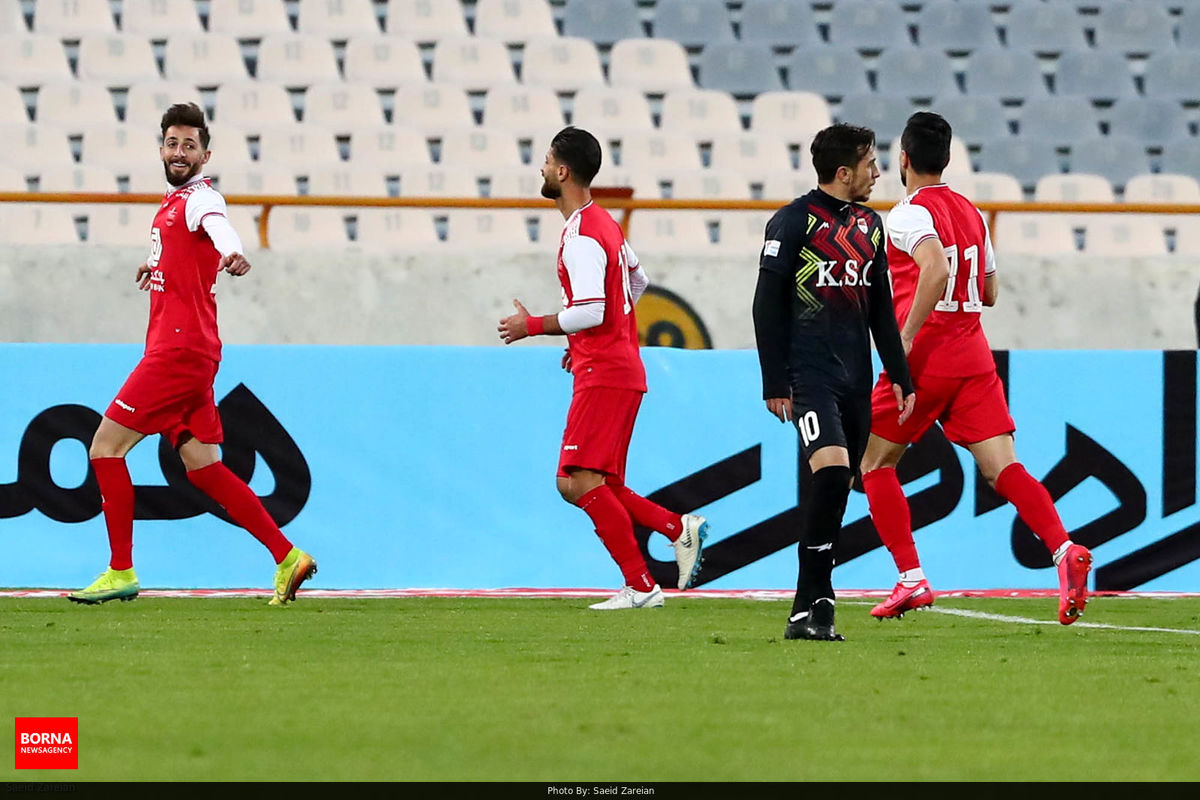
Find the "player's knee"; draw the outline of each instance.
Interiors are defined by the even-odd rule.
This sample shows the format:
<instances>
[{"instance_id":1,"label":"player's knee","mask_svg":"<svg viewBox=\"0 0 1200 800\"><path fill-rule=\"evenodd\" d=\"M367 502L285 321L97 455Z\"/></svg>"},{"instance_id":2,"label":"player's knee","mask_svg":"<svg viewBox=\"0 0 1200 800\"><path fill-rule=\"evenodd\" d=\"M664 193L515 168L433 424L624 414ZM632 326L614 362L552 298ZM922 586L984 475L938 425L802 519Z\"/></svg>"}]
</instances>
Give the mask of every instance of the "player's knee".
<instances>
[{"instance_id":1,"label":"player's knee","mask_svg":"<svg viewBox=\"0 0 1200 800\"><path fill-rule=\"evenodd\" d=\"M582 495L575 483L568 477L563 477L559 476L556 481L556 485L559 492L564 501L571 504L575 504Z\"/></svg>"}]
</instances>

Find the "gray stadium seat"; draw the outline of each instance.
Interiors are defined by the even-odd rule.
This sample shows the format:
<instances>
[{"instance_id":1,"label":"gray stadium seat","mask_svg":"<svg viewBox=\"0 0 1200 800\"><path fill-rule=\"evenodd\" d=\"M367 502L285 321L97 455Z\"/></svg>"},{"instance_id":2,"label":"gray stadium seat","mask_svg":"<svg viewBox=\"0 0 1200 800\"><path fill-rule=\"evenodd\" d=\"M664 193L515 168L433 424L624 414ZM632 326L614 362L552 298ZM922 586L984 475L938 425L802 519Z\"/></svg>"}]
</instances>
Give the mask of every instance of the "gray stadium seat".
<instances>
[{"instance_id":1,"label":"gray stadium seat","mask_svg":"<svg viewBox=\"0 0 1200 800\"><path fill-rule=\"evenodd\" d=\"M1184 8L1177 24L1177 46L1182 50L1195 50L1200 49L1200 7L1188 5Z\"/></svg>"},{"instance_id":2,"label":"gray stadium seat","mask_svg":"<svg viewBox=\"0 0 1200 800\"><path fill-rule=\"evenodd\" d=\"M834 45L851 47L863 51L879 51L897 47L907 47L912 46L905 17L899 3L879 2L872 0L842 0L834 6L829 23L829 41Z\"/></svg>"},{"instance_id":3,"label":"gray stadium seat","mask_svg":"<svg viewBox=\"0 0 1200 800\"><path fill-rule=\"evenodd\" d=\"M974 95L960 96L952 95L945 98L938 98L931 104L931 110L943 115L951 125L954 135L973 147L983 141L1004 135L1008 132L1004 108L1001 102L997 97L985 95Z\"/></svg>"},{"instance_id":4,"label":"gray stadium seat","mask_svg":"<svg viewBox=\"0 0 1200 800\"><path fill-rule=\"evenodd\" d=\"M932 0L921 7L918 17L918 41L922 48L957 54L966 53L977 49L999 46L997 28L993 22L989 2L972 2L968 0Z\"/></svg>"},{"instance_id":5,"label":"gray stadium seat","mask_svg":"<svg viewBox=\"0 0 1200 800\"><path fill-rule=\"evenodd\" d=\"M1172 21L1165 8L1146 2L1125 2L1106 5L1101 10L1095 28L1096 47L1127 54L1145 55L1174 45Z\"/></svg>"},{"instance_id":6,"label":"gray stadium seat","mask_svg":"<svg viewBox=\"0 0 1200 800\"><path fill-rule=\"evenodd\" d=\"M1136 90L1131 72L1123 56L1116 52L1079 49L1064 51L1057 61L1055 84L1055 94L1061 95L1081 96L1093 101L1112 101L1136 95Z\"/></svg>"},{"instance_id":7,"label":"gray stadium seat","mask_svg":"<svg viewBox=\"0 0 1200 800\"><path fill-rule=\"evenodd\" d=\"M1065 49L1087 46L1083 21L1074 9L1051 4L1032 2L1013 5L1005 19L1005 40L1008 47L1036 53L1058 53Z\"/></svg>"},{"instance_id":8,"label":"gray stadium seat","mask_svg":"<svg viewBox=\"0 0 1200 800\"><path fill-rule=\"evenodd\" d=\"M1006 100L1046 96L1047 88L1037 58L1030 52L996 48L977 51L970 56L965 74L966 93L994 96Z\"/></svg>"},{"instance_id":9,"label":"gray stadium seat","mask_svg":"<svg viewBox=\"0 0 1200 800\"><path fill-rule=\"evenodd\" d=\"M877 89L880 93L916 99L930 100L934 97L950 97L958 91L950 58L939 51L923 48L889 50L880 56L876 65Z\"/></svg>"},{"instance_id":10,"label":"gray stadium seat","mask_svg":"<svg viewBox=\"0 0 1200 800\"><path fill-rule=\"evenodd\" d=\"M1130 137L1148 146L1158 147L1169 141L1190 136L1187 115L1179 102L1171 99L1154 97L1131 97L1118 101L1109 112L1110 126L1109 135Z\"/></svg>"},{"instance_id":11,"label":"gray stadium seat","mask_svg":"<svg viewBox=\"0 0 1200 800\"><path fill-rule=\"evenodd\" d=\"M609 46L618 40L644 37L646 33L640 21L636 0L567 0L563 15L563 35L589 39L601 46Z\"/></svg>"},{"instance_id":12,"label":"gray stadium seat","mask_svg":"<svg viewBox=\"0 0 1200 800\"><path fill-rule=\"evenodd\" d=\"M1144 75L1144 90L1147 96L1189 102L1200 102L1200 83L1195 79L1200 73L1200 51L1181 50L1177 51L1166 50L1152 54L1146 63Z\"/></svg>"},{"instance_id":13,"label":"gray stadium seat","mask_svg":"<svg viewBox=\"0 0 1200 800\"><path fill-rule=\"evenodd\" d=\"M881 146L900 135L908 118L915 109L909 101L902 97L865 93L845 95L840 104L834 111L834 116L839 122L871 128L875 132L877 143Z\"/></svg>"},{"instance_id":14,"label":"gray stadium seat","mask_svg":"<svg viewBox=\"0 0 1200 800\"><path fill-rule=\"evenodd\" d=\"M866 70L861 58L853 48L829 46L800 50L794 53L787 62L788 88L793 91L809 91L824 95L827 99L853 93L870 91Z\"/></svg>"},{"instance_id":15,"label":"gray stadium seat","mask_svg":"<svg viewBox=\"0 0 1200 800\"><path fill-rule=\"evenodd\" d=\"M657 38L670 38L689 48L698 48L711 43L730 42L734 39L728 12L723 0L657 0L652 33Z\"/></svg>"},{"instance_id":16,"label":"gray stadium seat","mask_svg":"<svg viewBox=\"0 0 1200 800\"><path fill-rule=\"evenodd\" d=\"M742 17L740 25L740 37L742 41L765 44L778 48L807 47L821 42L811 6L808 2L793 0L745 0L742 7Z\"/></svg>"},{"instance_id":17,"label":"gray stadium seat","mask_svg":"<svg viewBox=\"0 0 1200 800\"><path fill-rule=\"evenodd\" d=\"M699 58L699 84L702 88L723 90L737 96L752 96L767 91L781 91L784 87L770 48L765 45L731 42L706 45Z\"/></svg>"},{"instance_id":18,"label":"gray stadium seat","mask_svg":"<svg viewBox=\"0 0 1200 800\"><path fill-rule=\"evenodd\" d=\"M1060 146L1069 146L1078 140L1093 137L1100 133L1097 116L1093 107L1084 97L1061 97L1030 98L1021 108L1018 131L1021 136L1050 139Z\"/></svg>"},{"instance_id":19,"label":"gray stadium seat","mask_svg":"<svg viewBox=\"0 0 1200 800\"><path fill-rule=\"evenodd\" d=\"M1200 179L1200 139L1190 138L1172 141L1164 144L1160 164L1162 172L1186 175Z\"/></svg>"},{"instance_id":20,"label":"gray stadium seat","mask_svg":"<svg viewBox=\"0 0 1200 800\"><path fill-rule=\"evenodd\" d=\"M1132 176L1149 172L1149 161L1144 143L1132 138L1123 136L1097 136L1087 139L1082 139L1072 144L1070 162L1071 171L1102 175L1120 190Z\"/></svg>"},{"instance_id":21,"label":"gray stadium seat","mask_svg":"<svg viewBox=\"0 0 1200 800\"><path fill-rule=\"evenodd\" d=\"M1061 172L1060 164L1055 145L1052 141L1030 137L1001 137L981 143L977 164L980 170L986 172L1001 172L1013 175L1021 184L1024 189L1031 191L1042 176Z\"/></svg>"}]
</instances>

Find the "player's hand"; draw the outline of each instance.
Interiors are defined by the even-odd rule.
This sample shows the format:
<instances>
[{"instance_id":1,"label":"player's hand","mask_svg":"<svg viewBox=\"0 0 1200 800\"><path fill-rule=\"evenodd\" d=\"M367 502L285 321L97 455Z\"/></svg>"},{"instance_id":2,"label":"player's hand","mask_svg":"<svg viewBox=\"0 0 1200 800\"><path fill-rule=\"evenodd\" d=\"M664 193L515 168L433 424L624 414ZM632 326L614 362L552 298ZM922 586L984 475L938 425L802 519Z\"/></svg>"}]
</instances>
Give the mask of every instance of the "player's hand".
<instances>
[{"instance_id":1,"label":"player's hand","mask_svg":"<svg viewBox=\"0 0 1200 800\"><path fill-rule=\"evenodd\" d=\"M905 396L901 387L897 384L892 384L893 392L897 402L899 412L898 425L903 426L910 417L915 407L916 397L915 392Z\"/></svg>"},{"instance_id":2,"label":"player's hand","mask_svg":"<svg viewBox=\"0 0 1200 800\"><path fill-rule=\"evenodd\" d=\"M903 352L906 357L910 355L913 345L914 337L909 337L902 333L900 338L902 344Z\"/></svg>"},{"instance_id":3,"label":"player's hand","mask_svg":"<svg viewBox=\"0 0 1200 800\"><path fill-rule=\"evenodd\" d=\"M768 411L783 423L787 423L791 419L792 409L792 402L790 398L771 398L766 400L766 406Z\"/></svg>"},{"instance_id":4,"label":"player's hand","mask_svg":"<svg viewBox=\"0 0 1200 800\"><path fill-rule=\"evenodd\" d=\"M530 314L518 299L513 299L513 305L517 309L517 313L501 320L497 329L501 338L505 344L510 344L528 336L527 320Z\"/></svg>"},{"instance_id":5,"label":"player's hand","mask_svg":"<svg viewBox=\"0 0 1200 800\"><path fill-rule=\"evenodd\" d=\"M143 291L148 290L151 280L151 270L145 261L139 267L136 274L135 281L139 283L139 289Z\"/></svg>"},{"instance_id":6,"label":"player's hand","mask_svg":"<svg viewBox=\"0 0 1200 800\"><path fill-rule=\"evenodd\" d=\"M571 372L572 362L571 355L569 349L565 349L562 358L561 364L564 371Z\"/></svg>"},{"instance_id":7,"label":"player's hand","mask_svg":"<svg viewBox=\"0 0 1200 800\"><path fill-rule=\"evenodd\" d=\"M220 268L233 276L240 276L244 275L250 270L251 266L242 253L231 253L221 259Z\"/></svg>"}]
</instances>

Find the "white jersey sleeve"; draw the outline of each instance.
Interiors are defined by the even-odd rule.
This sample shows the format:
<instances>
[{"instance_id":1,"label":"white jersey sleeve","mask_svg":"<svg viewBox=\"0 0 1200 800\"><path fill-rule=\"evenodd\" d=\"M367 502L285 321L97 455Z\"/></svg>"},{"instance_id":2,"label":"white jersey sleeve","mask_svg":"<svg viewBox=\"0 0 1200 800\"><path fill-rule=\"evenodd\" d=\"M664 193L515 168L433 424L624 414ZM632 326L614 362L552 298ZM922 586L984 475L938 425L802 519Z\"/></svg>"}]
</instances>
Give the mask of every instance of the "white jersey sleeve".
<instances>
[{"instance_id":1,"label":"white jersey sleeve","mask_svg":"<svg viewBox=\"0 0 1200 800\"><path fill-rule=\"evenodd\" d=\"M986 216L980 211L979 211L983 225L985 236L985 268L984 273L986 277L995 274L996 270L996 263Z\"/></svg>"},{"instance_id":2,"label":"white jersey sleeve","mask_svg":"<svg viewBox=\"0 0 1200 800\"><path fill-rule=\"evenodd\" d=\"M649 284L648 274L643 269L637 256L627 241L622 246L625 254L627 267L629 271L629 285L633 302L635 306Z\"/></svg>"},{"instance_id":3,"label":"white jersey sleeve","mask_svg":"<svg viewBox=\"0 0 1200 800\"><path fill-rule=\"evenodd\" d=\"M228 219L226 203L222 195L212 188L200 188L190 194L187 199L185 214L188 230L194 232L202 228L208 235L214 246L223 257L233 253L243 253L243 246L239 236Z\"/></svg>"},{"instance_id":4,"label":"white jersey sleeve","mask_svg":"<svg viewBox=\"0 0 1200 800\"><path fill-rule=\"evenodd\" d=\"M922 206L911 203L900 203L888 213L886 223L889 239L896 248L911 256L916 247L927 238L938 236L932 217L928 210Z\"/></svg>"},{"instance_id":5,"label":"white jersey sleeve","mask_svg":"<svg viewBox=\"0 0 1200 800\"><path fill-rule=\"evenodd\" d=\"M605 305L605 278L608 260L607 255L598 241L590 237L579 235L570 238L563 246L563 262L568 274L572 297L570 305L558 314L559 325L568 334L597 326L603 322Z\"/></svg>"}]
</instances>

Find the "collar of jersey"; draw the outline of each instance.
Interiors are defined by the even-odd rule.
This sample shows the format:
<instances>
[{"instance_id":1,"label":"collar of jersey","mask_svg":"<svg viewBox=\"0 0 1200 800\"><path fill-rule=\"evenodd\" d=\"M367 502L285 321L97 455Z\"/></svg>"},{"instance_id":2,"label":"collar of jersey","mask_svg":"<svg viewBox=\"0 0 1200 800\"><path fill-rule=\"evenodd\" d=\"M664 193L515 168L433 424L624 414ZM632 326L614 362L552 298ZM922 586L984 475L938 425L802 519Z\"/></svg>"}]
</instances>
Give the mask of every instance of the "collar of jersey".
<instances>
[{"instance_id":1,"label":"collar of jersey","mask_svg":"<svg viewBox=\"0 0 1200 800\"><path fill-rule=\"evenodd\" d=\"M854 203L842 200L831 195L818 187L814 191L813 198L823 205L840 214L845 214Z\"/></svg>"},{"instance_id":2,"label":"collar of jersey","mask_svg":"<svg viewBox=\"0 0 1200 800\"><path fill-rule=\"evenodd\" d=\"M572 219L581 214L581 212L591 205L593 204L594 200L590 200L585 204L576 210L566 219L566 224L569 224Z\"/></svg>"}]
</instances>

